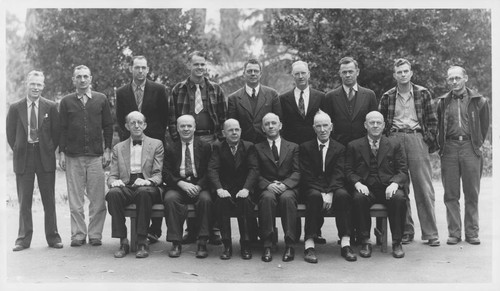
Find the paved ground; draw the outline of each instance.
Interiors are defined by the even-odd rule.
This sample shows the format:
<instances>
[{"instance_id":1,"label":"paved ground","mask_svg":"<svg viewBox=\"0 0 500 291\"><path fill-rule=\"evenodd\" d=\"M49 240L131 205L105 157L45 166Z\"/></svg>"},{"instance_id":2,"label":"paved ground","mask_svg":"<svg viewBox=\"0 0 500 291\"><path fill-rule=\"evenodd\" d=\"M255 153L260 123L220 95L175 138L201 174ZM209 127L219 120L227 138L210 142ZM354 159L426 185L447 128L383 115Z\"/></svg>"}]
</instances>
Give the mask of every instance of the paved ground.
<instances>
[{"instance_id":1,"label":"paved ground","mask_svg":"<svg viewBox=\"0 0 500 291\"><path fill-rule=\"evenodd\" d=\"M44 287L80 289L99 288L110 289L116 286L102 283L127 283L119 287L132 288L144 286L134 284L140 282L161 283L359 283L343 285L347 289L363 290L381 286L391 288L419 289L423 287L429 290L449 288L439 283L455 284L454 289L470 289L470 284L480 284L482 290L500 290L497 277L493 276L493 263L498 268L498 260L491 257L495 254L498 258L499 238L492 235L493 213L493 199L496 195L493 191L491 178L484 178L480 200L480 211L481 245L473 246L463 242L455 246L446 245L446 229L445 210L442 197L443 191L440 182L435 183L436 193L436 212L442 246L435 248L429 247L417 237L415 242L403 247L407 255L402 259L394 259L390 253L381 253L379 247L375 247L372 258L366 259L358 257L358 262L346 262L340 255L340 247L336 244L337 236L334 219L327 219L323 231L328 245L316 246L320 262L314 265L303 262L303 243L296 247L296 261L285 263L281 261L284 244L280 227L280 240L272 262L267 264L260 260L260 250L254 250L254 259L245 262L238 256L239 248L235 243L235 256L229 261L220 261L219 256L222 247L209 246L209 258L202 260L195 258L196 245L184 246L182 257L175 259L169 258L166 251L171 247L164 240L151 246L150 258L137 260L133 254L121 259L113 259L113 252L118 248L118 240L110 238L110 216L107 217L102 247L85 246L78 248L70 247L69 209L64 202L58 204L58 225L65 247L60 250L47 248L43 234L43 209L40 202L35 203L33 211L35 230L31 249L15 253L11 251L17 232L17 205L8 204L5 210L6 228L3 235L6 260L5 283L9 290ZM227 285L176 285L179 290L210 287L247 289L255 287L247 284ZM303 284L291 284L287 288L305 288ZM364 285L370 283L390 283L390 285ZM233 219L233 228L237 234L237 222ZM313 285L321 289L330 285ZM417 231L421 232L417 223Z\"/></svg>"}]
</instances>

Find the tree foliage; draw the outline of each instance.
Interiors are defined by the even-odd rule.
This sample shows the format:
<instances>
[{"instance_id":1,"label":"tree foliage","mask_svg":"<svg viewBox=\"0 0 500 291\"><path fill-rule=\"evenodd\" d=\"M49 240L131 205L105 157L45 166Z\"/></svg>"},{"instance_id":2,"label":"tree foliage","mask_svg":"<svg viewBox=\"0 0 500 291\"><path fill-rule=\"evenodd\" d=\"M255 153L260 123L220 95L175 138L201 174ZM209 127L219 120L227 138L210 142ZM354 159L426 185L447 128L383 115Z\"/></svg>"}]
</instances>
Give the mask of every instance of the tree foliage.
<instances>
[{"instance_id":1,"label":"tree foliage","mask_svg":"<svg viewBox=\"0 0 500 291\"><path fill-rule=\"evenodd\" d=\"M12 13L6 12L6 44L7 66L7 76L6 85L7 97L6 99L9 103L18 99L19 98L26 96L26 88L23 84L23 81L28 70L28 65L26 59L26 55L23 49L22 36L18 33L21 29L21 22Z\"/></svg>"}]
</instances>

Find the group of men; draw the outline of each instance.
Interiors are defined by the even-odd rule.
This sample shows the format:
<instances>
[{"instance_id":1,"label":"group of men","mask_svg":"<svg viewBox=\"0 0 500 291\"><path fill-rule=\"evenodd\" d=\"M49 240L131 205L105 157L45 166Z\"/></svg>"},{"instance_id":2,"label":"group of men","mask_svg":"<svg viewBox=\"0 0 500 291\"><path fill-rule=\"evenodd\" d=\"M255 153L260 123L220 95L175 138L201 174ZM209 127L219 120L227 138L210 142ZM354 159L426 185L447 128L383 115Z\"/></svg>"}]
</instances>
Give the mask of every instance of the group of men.
<instances>
[{"instance_id":1,"label":"group of men","mask_svg":"<svg viewBox=\"0 0 500 291\"><path fill-rule=\"evenodd\" d=\"M132 81L116 91L116 114L121 142L111 149L113 125L109 103L104 95L91 90L92 77L88 66L77 66L72 77L77 91L62 98L58 112L56 103L40 98L44 85L43 72L31 71L27 78L28 96L12 105L7 116L7 139L14 153L14 163L20 208L18 237L13 251L29 248L33 231L31 213L34 177L36 173L45 212L45 231L49 247L63 248L56 224L54 189L56 161L54 151L59 147L59 164L66 173L71 219L71 246L80 246L88 242L95 247L101 245L102 231L106 214L105 199L112 218L112 237L120 239L120 249L113 255L118 258L126 256L130 250L125 221L125 206L135 203L137 213L137 258L149 256L149 244L156 242L161 235L161 219L151 219L152 204L164 204L167 231L166 239L173 244L167 255L174 258L181 255L183 243L197 241L196 258L208 257L207 243L220 231L223 250L220 259L230 259L232 255L231 215L237 215L240 238L240 252L243 259L252 259L251 245L258 232L263 248L261 260L270 262L277 235L275 219L279 211L284 234L285 250L281 259L286 262L294 259L296 243L300 238L301 222L297 215L297 203L306 203L304 260L316 264L315 244L326 243L321 233L325 212L334 210L341 248L341 256L350 261L358 260L350 244L360 244L359 256L370 257L372 251L370 206L377 202L387 205L394 258L404 258L402 245L413 241L414 231L408 195L411 178L423 238L431 246L440 246L436 223L429 153L440 150L448 228L448 244L455 244L461 241L460 184L462 179L465 202L465 240L472 244L479 244L478 199L482 165L481 146L489 130L489 109L487 99L465 86L468 78L464 68L453 66L447 71L447 79L451 90L434 104L429 90L411 82L412 72L410 62L404 59L395 60L393 73L397 86L385 92L378 103L373 91L357 84L358 62L349 56L340 60L339 74L343 85L325 94L309 86L310 71L306 62L298 61L291 66L296 87L280 96L277 91L261 84L262 66L255 58L245 62L243 73L246 85L226 98L221 87L206 78L206 58L201 52L193 52L189 58L190 77L173 87L170 98L164 86L146 79L149 69L145 56L134 56L131 66ZM187 204L195 204L196 220L189 222L183 237L183 226L188 214ZM89 200L89 226L85 225L84 196ZM111 165L107 183L109 190L105 196L104 168ZM253 211L258 204L258 225ZM167 127L172 141L164 139Z\"/></svg>"}]
</instances>

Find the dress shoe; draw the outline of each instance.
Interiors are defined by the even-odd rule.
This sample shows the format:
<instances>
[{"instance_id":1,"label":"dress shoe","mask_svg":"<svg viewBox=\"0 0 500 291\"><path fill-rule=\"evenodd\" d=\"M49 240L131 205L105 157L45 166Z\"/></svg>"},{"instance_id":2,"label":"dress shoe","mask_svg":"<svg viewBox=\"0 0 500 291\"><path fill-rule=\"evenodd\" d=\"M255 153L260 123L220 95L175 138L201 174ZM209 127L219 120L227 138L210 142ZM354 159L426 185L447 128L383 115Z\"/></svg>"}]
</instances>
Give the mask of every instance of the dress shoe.
<instances>
[{"instance_id":1,"label":"dress shoe","mask_svg":"<svg viewBox=\"0 0 500 291\"><path fill-rule=\"evenodd\" d=\"M283 255L282 260L285 262L293 261L294 259L295 252L293 247L289 247L287 246Z\"/></svg>"},{"instance_id":2,"label":"dress shoe","mask_svg":"<svg viewBox=\"0 0 500 291\"><path fill-rule=\"evenodd\" d=\"M326 239L321 236L316 236L318 237L314 238L314 243L317 244L326 244Z\"/></svg>"},{"instance_id":3,"label":"dress shoe","mask_svg":"<svg viewBox=\"0 0 500 291\"><path fill-rule=\"evenodd\" d=\"M411 243L414 239L414 234L404 234L401 240L402 245L403 244L407 244Z\"/></svg>"},{"instance_id":4,"label":"dress shoe","mask_svg":"<svg viewBox=\"0 0 500 291\"><path fill-rule=\"evenodd\" d=\"M190 233L187 233L183 235L182 240L182 244L191 244L195 242L197 241L195 240L197 240L195 235L191 235Z\"/></svg>"},{"instance_id":5,"label":"dress shoe","mask_svg":"<svg viewBox=\"0 0 500 291\"><path fill-rule=\"evenodd\" d=\"M176 258L176 257L180 257L182 249L182 245L178 242L174 243L173 243L171 250L168 253L169 257Z\"/></svg>"},{"instance_id":6,"label":"dress shoe","mask_svg":"<svg viewBox=\"0 0 500 291\"><path fill-rule=\"evenodd\" d=\"M29 247L25 247L21 245L15 245L15 247L13 249L14 252L21 251Z\"/></svg>"},{"instance_id":7,"label":"dress shoe","mask_svg":"<svg viewBox=\"0 0 500 291\"><path fill-rule=\"evenodd\" d=\"M56 242L58 243L49 244L49 247L59 249L63 248L63 244L60 242Z\"/></svg>"},{"instance_id":8,"label":"dress shoe","mask_svg":"<svg viewBox=\"0 0 500 291\"><path fill-rule=\"evenodd\" d=\"M250 260L252 258L252 254L250 249L246 248L241 248L241 258L245 260Z\"/></svg>"},{"instance_id":9,"label":"dress shoe","mask_svg":"<svg viewBox=\"0 0 500 291\"><path fill-rule=\"evenodd\" d=\"M341 248L341 256L345 258L348 261L352 262L357 260L357 257L353 251L351 247L352 246L346 246Z\"/></svg>"},{"instance_id":10,"label":"dress shoe","mask_svg":"<svg viewBox=\"0 0 500 291\"><path fill-rule=\"evenodd\" d=\"M362 245L359 253L361 257L366 258L367 258L371 257L372 251L372 244L368 243L363 243Z\"/></svg>"},{"instance_id":11,"label":"dress shoe","mask_svg":"<svg viewBox=\"0 0 500 291\"><path fill-rule=\"evenodd\" d=\"M220 259L225 260L229 260L232 256L232 247L230 246L226 247L224 247L224 250L220 257Z\"/></svg>"},{"instance_id":12,"label":"dress shoe","mask_svg":"<svg viewBox=\"0 0 500 291\"><path fill-rule=\"evenodd\" d=\"M262 261L267 262L273 261L272 260L272 256L271 249L270 247L266 247L265 246L264 251L262 255Z\"/></svg>"},{"instance_id":13,"label":"dress shoe","mask_svg":"<svg viewBox=\"0 0 500 291\"><path fill-rule=\"evenodd\" d=\"M465 241L466 239L466 243L467 242L470 244L475 245L479 245L480 243L480 239L477 237L466 237Z\"/></svg>"},{"instance_id":14,"label":"dress shoe","mask_svg":"<svg viewBox=\"0 0 500 291\"><path fill-rule=\"evenodd\" d=\"M434 247L440 246L440 241L436 238L432 239L429 239L428 241L428 245Z\"/></svg>"},{"instance_id":15,"label":"dress shoe","mask_svg":"<svg viewBox=\"0 0 500 291\"><path fill-rule=\"evenodd\" d=\"M400 243L396 243L392 245L393 252L392 254L394 258L403 258L405 254L402 248L402 244Z\"/></svg>"},{"instance_id":16,"label":"dress shoe","mask_svg":"<svg viewBox=\"0 0 500 291\"><path fill-rule=\"evenodd\" d=\"M147 258L149 256L148 247L146 245L142 244L138 246L138 249L136 253L136 258Z\"/></svg>"},{"instance_id":17,"label":"dress shoe","mask_svg":"<svg viewBox=\"0 0 500 291\"><path fill-rule=\"evenodd\" d=\"M129 253L130 249L130 248L129 244L122 244L121 243L120 248L117 252L114 253L114 257L117 258L122 258L126 256Z\"/></svg>"},{"instance_id":18,"label":"dress shoe","mask_svg":"<svg viewBox=\"0 0 500 291\"><path fill-rule=\"evenodd\" d=\"M211 234L209 238L208 243L212 245L221 245L222 243L221 236L215 232Z\"/></svg>"},{"instance_id":19,"label":"dress shoe","mask_svg":"<svg viewBox=\"0 0 500 291\"><path fill-rule=\"evenodd\" d=\"M81 240L74 239L73 241L72 239L70 246L73 247L79 247L84 245L85 243L86 245L86 241L85 239Z\"/></svg>"},{"instance_id":20,"label":"dress shoe","mask_svg":"<svg viewBox=\"0 0 500 291\"><path fill-rule=\"evenodd\" d=\"M160 237L155 234L149 233L147 234L147 238L150 244L153 244L158 242L159 238Z\"/></svg>"},{"instance_id":21,"label":"dress shoe","mask_svg":"<svg viewBox=\"0 0 500 291\"><path fill-rule=\"evenodd\" d=\"M102 243L101 239L98 239L93 238L89 239L89 244L91 244L93 246L101 246L102 244Z\"/></svg>"},{"instance_id":22,"label":"dress shoe","mask_svg":"<svg viewBox=\"0 0 500 291\"><path fill-rule=\"evenodd\" d=\"M318 261L318 260L315 254L314 248L309 248L304 251L304 260L309 263L317 263Z\"/></svg>"},{"instance_id":23,"label":"dress shoe","mask_svg":"<svg viewBox=\"0 0 500 291\"><path fill-rule=\"evenodd\" d=\"M206 245L202 244L198 244L198 248L196 254L196 258L206 258L208 255L208 253Z\"/></svg>"},{"instance_id":24,"label":"dress shoe","mask_svg":"<svg viewBox=\"0 0 500 291\"><path fill-rule=\"evenodd\" d=\"M447 242L448 245L454 245L458 244L461 240L461 238L453 237L448 237Z\"/></svg>"}]
</instances>

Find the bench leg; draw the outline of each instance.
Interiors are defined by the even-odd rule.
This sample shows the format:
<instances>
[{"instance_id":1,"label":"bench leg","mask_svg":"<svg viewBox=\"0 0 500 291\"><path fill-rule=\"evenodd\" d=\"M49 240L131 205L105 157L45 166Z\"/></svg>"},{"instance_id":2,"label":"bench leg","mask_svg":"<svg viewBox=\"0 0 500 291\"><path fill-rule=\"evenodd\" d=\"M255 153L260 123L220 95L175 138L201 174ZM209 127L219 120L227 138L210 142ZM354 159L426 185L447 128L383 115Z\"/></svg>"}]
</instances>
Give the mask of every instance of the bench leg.
<instances>
[{"instance_id":1,"label":"bench leg","mask_svg":"<svg viewBox=\"0 0 500 291\"><path fill-rule=\"evenodd\" d=\"M136 218L134 217L130 217L130 232L131 236L130 243L131 243L130 247L132 252L135 252L137 248L137 241L136 243L137 237Z\"/></svg>"},{"instance_id":2,"label":"bench leg","mask_svg":"<svg viewBox=\"0 0 500 291\"><path fill-rule=\"evenodd\" d=\"M388 236L388 221L387 217L383 217L381 218L382 230L381 241L382 245L381 248L381 252L385 253L387 252Z\"/></svg>"}]
</instances>

